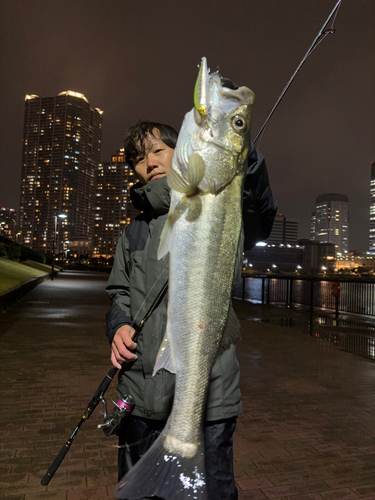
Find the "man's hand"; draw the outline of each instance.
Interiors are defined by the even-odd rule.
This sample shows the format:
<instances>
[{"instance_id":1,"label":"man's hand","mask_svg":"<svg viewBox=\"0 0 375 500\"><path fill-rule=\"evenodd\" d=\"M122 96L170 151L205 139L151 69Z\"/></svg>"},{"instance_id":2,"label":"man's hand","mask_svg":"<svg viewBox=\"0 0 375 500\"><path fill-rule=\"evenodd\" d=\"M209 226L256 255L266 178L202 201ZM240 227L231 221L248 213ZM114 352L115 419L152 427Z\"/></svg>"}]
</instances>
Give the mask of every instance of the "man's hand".
<instances>
[{"instance_id":1,"label":"man's hand","mask_svg":"<svg viewBox=\"0 0 375 500\"><path fill-rule=\"evenodd\" d=\"M117 330L114 336L111 346L111 362L115 368L121 369L121 363L134 361L138 358L137 355L130 351L136 350L137 344L130 339L135 331L130 325L124 325Z\"/></svg>"}]
</instances>

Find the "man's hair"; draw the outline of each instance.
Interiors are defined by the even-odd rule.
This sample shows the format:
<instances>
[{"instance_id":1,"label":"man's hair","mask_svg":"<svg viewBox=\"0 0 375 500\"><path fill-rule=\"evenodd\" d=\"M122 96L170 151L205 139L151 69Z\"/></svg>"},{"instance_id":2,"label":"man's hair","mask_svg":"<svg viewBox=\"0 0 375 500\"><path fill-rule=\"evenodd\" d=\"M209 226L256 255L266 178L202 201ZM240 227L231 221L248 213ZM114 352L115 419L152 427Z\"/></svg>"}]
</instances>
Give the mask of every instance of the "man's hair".
<instances>
[{"instance_id":1,"label":"man's hair","mask_svg":"<svg viewBox=\"0 0 375 500\"><path fill-rule=\"evenodd\" d=\"M177 141L178 134L174 128L168 125L149 121L141 121L128 129L125 135L124 143L125 159L129 166L134 170L134 160L139 156L144 155L147 149L151 144L150 137L159 139L172 149L175 149Z\"/></svg>"}]
</instances>

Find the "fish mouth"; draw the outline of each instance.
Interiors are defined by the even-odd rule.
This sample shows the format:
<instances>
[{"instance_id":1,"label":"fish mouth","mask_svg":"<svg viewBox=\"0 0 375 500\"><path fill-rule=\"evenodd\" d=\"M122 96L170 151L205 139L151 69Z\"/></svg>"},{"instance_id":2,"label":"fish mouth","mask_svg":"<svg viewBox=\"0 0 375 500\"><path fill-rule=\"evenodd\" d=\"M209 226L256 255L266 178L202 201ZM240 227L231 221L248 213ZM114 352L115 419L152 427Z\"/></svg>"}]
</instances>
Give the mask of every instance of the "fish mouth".
<instances>
[{"instance_id":1,"label":"fish mouth","mask_svg":"<svg viewBox=\"0 0 375 500\"><path fill-rule=\"evenodd\" d=\"M210 76L209 71L207 65L207 61L206 57L202 57L197 79L195 86L194 93L194 106L196 110L202 119L206 118L208 104L209 94L209 86Z\"/></svg>"}]
</instances>

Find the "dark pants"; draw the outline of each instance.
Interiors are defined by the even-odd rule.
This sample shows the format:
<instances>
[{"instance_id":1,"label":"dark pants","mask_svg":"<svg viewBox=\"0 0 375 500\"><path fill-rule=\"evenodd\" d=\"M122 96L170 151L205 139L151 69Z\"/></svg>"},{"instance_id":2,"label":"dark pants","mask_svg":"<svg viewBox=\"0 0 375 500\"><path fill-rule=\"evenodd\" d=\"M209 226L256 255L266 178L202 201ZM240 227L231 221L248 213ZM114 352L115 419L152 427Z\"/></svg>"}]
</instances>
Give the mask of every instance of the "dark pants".
<instances>
[{"instance_id":1,"label":"dark pants","mask_svg":"<svg viewBox=\"0 0 375 500\"><path fill-rule=\"evenodd\" d=\"M238 496L234 478L233 465L233 435L236 425L236 417L215 422L206 422L204 428L205 456L206 477L209 500L237 500ZM119 481L138 460L143 456L160 434L165 425L166 421L156 421L133 416L129 416L123 428L118 432L119 438L119 445L126 446L119 449L118 463L119 475Z\"/></svg>"}]
</instances>

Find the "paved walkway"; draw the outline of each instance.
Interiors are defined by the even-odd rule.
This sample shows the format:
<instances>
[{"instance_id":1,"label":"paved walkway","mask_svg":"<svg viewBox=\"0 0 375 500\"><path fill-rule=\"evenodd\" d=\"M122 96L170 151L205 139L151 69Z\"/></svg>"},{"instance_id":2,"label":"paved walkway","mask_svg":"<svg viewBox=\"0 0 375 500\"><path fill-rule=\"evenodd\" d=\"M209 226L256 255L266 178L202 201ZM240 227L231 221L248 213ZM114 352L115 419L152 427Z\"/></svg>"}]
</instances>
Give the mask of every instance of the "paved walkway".
<instances>
[{"instance_id":1,"label":"paved walkway","mask_svg":"<svg viewBox=\"0 0 375 500\"><path fill-rule=\"evenodd\" d=\"M236 478L241 491L240 499L337 500L347 500L357 498L375 499L375 362L339 350L334 344L310 337L296 329L277 327L244 319L242 323L244 330L244 339L238 350L242 371L242 388L245 411L240 418L235 440ZM240 318L264 316L267 309L239 302L236 309Z\"/></svg>"},{"instance_id":2,"label":"paved walkway","mask_svg":"<svg viewBox=\"0 0 375 500\"><path fill-rule=\"evenodd\" d=\"M245 412L239 419L235 439L235 467L240 500L255 499L323 500L375 499L375 363L342 351L330 343L309 337L296 328L284 328L249 320L275 314L275 310L240 302L235 305L244 330L244 338L238 348L242 371L242 388ZM109 500L112 486L116 484L116 439L106 438L96 427L102 417L98 408L78 434L68 454L49 485L42 488L40 481L52 461L79 421L82 412L110 365L108 358L109 349L104 333L104 316L108 306L104 291L106 277L100 274L64 273L52 282L43 283L0 318L0 367L1 375L0 406L0 500ZM114 383L106 395L114 396Z\"/></svg>"}]
</instances>

